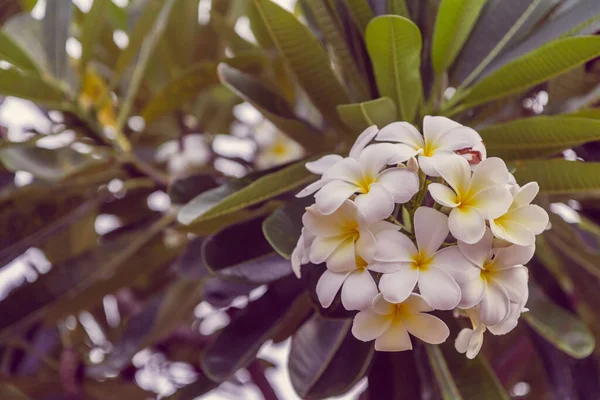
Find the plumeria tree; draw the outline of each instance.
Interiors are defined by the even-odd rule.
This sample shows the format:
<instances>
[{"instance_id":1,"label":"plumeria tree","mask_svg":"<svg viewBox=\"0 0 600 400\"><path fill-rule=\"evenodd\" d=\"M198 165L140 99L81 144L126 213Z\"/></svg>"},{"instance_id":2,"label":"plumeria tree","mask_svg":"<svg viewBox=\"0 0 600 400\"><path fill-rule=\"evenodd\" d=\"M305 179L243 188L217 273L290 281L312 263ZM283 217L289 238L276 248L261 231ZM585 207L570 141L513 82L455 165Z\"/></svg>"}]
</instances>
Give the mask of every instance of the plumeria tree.
<instances>
[{"instance_id":1,"label":"plumeria tree","mask_svg":"<svg viewBox=\"0 0 600 400\"><path fill-rule=\"evenodd\" d=\"M600 217L598 213L600 116L600 3L596 0L298 0L288 9L271 0L165 0L73 2L8 0L0 9L0 115L20 98L40 116L41 126L14 128L23 115L6 111L1 147L3 223L0 274L21 269L25 277L0 291L0 399L149 398L194 399L211 392L248 397L239 387L256 386L266 399L297 398L271 383L264 372L285 370L298 398L321 399L361 389L360 399L502 399L523 396L534 399L600 399L600 372L595 341L600 331ZM286 368L269 363L264 350L277 343L287 344Z\"/></svg>"}]
</instances>

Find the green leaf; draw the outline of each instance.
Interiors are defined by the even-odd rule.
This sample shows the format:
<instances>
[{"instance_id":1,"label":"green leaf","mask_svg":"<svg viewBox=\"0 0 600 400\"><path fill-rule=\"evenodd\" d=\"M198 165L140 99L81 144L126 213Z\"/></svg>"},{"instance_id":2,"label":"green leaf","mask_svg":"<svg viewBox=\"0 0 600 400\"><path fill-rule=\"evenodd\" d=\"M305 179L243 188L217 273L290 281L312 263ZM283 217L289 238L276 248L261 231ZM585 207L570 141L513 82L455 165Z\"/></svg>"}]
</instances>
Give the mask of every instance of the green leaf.
<instances>
[{"instance_id":1,"label":"green leaf","mask_svg":"<svg viewBox=\"0 0 600 400\"><path fill-rule=\"evenodd\" d=\"M171 80L156 93L144 107L141 114L147 123L150 123L185 104L194 100L203 91L214 86L219 82L214 63L206 62L202 62L192 66Z\"/></svg>"},{"instance_id":2,"label":"green leaf","mask_svg":"<svg viewBox=\"0 0 600 400\"><path fill-rule=\"evenodd\" d=\"M354 20L362 35L364 37L368 23L373 19L374 15L368 0L345 0L345 3L349 10L351 15Z\"/></svg>"},{"instance_id":3,"label":"green leaf","mask_svg":"<svg viewBox=\"0 0 600 400\"><path fill-rule=\"evenodd\" d=\"M585 324L576 317L560 307L551 302L537 285L530 283L530 296L527 304L530 311L523 314L523 317L534 330L559 349L572 357L579 359L587 357L593 352L595 345L594 337Z\"/></svg>"},{"instance_id":4,"label":"green leaf","mask_svg":"<svg viewBox=\"0 0 600 400\"><path fill-rule=\"evenodd\" d=\"M198 196L180 210L178 218L180 223L189 224L221 216L260 203L309 183L315 177L305 167L306 159L260 178L241 189L237 184L233 189L228 185L211 190Z\"/></svg>"},{"instance_id":5,"label":"green leaf","mask_svg":"<svg viewBox=\"0 0 600 400\"><path fill-rule=\"evenodd\" d=\"M241 37L230 23L218 13L211 13L211 18L210 23L215 29L226 41L229 47L235 55L236 53L247 51L253 51L258 50L258 47L254 44Z\"/></svg>"},{"instance_id":6,"label":"green leaf","mask_svg":"<svg viewBox=\"0 0 600 400\"><path fill-rule=\"evenodd\" d=\"M165 37L174 59L177 65L181 68L186 68L192 65L196 56L197 44L197 38L199 31L198 16L199 0L176 0L171 11L167 28L166 27Z\"/></svg>"},{"instance_id":7,"label":"green leaf","mask_svg":"<svg viewBox=\"0 0 600 400\"><path fill-rule=\"evenodd\" d=\"M505 65L484 78L462 94L456 94L454 102L461 101L462 105L455 109L453 113L467 109L483 103L516 93L552 78L600 55L600 36L582 36L578 37L559 39L551 42Z\"/></svg>"},{"instance_id":8,"label":"green leaf","mask_svg":"<svg viewBox=\"0 0 600 400\"><path fill-rule=\"evenodd\" d=\"M356 93L353 99L359 101L364 101L371 98L369 85L367 81L352 53L348 43L346 41L344 28L338 14L335 9L329 4L328 0L306 0L307 5L314 16L316 22L326 42L332 47L335 57L336 63L340 69L348 87L355 89Z\"/></svg>"},{"instance_id":9,"label":"green leaf","mask_svg":"<svg viewBox=\"0 0 600 400\"><path fill-rule=\"evenodd\" d=\"M432 50L432 62L435 73L439 75L451 66L471 32L482 8L487 0L443 0L439 7L434 30Z\"/></svg>"},{"instance_id":10,"label":"green leaf","mask_svg":"<svg viewBox=\"0 0 600 400\"><path fill-rule=\"evenodd\" d=\"M392 14L404 17L410 19L410 15L406 2L406 0L387 0L387 6L388 14Z\"/></svg>"},{"instance_id":11,"label":"green leaf","mask_svg":"<svg viewBox=\"0 0 600 400\"><path fill-rule=\"evenodd\" d=\"M47 3L43 24L43 35L44 45L49 63L51 74L58 79L65 79L67 76L68 62L66 50L66 42L68 37L71 20L73 5L70 0L56 0Z\"/></svg>"},{"instance_id":12,"label":"green leaf","mask_svg":"<svg viewBox=\"0 0 600 400\"><path fill-rule=\"evenodd\" d=\"M306 26L305 26L290 13L269 0L253 0L257 10L267 28L271 38L286 61L289 67L312 102L327 120L334 124L341 124L337 114L336 105L343 104L350 102L347 95L331 68L329 58L317 39Z\"/></svg>"},{"instance_id":13,"label":"green leaf","mask_svg":"<svg viewBox=\"0 0 600 400\"><path fill-rule=\"evenodd\" d=\"M18 0L18 1L25 12L31 12L35 6L37 4L38 0Z\"/></svg>"},{"instance_id":14,"label":"green leaf","mask_svg":"<svg viewBox=\"0 0 600 400\"><path fill-rule=\"evenodd\" d=\"M374 353L373 343L360 342L351 334L352 319L339 320L327 319L314 315L293 335L288 363L291 382L298 395L302 398L323 399L342 394L352 388L365 374L369 366Z\"/></svg>"},{"instance_id":15,"label":"green leaf","mask_svg":"<svg viewBox=\"0 0 600 400\"><path fill-rule=\"evenodd\" d=\"M25 71L39 72L35 59L32 59L30 55L23 49L20 46L7 32L0 31L0 59L8 62L12 64L16 67Z\"/></svg>"},{"instance_id":16,"label":"green leaf","mask_svg":"<svg viewBox=\"0 0 600 400\"><path fill-rule=\"evenodd\" d=\"M380 16L372 20L369 24L366 31L366 39L367 49L372 61L380 96L393 98L398 108L399 118L410 122L414 120L423 95L420 71L421 49L421 35L417 26L411 21L405 18L397 16Z\"/></svg>"},{"instance_id":17,"label":"green leaf","mask_svg":"<svg viewBox=\"0 0 600 400\"><path fill-rule=\"evenodd\" d=\"M101 22L109 7L112 2L111 0L95 0L90 9L84 18L81 34L81 43L82 51L79 63L80 72L85 73L87 64L92 58L94 53L94 49L100 37L104 23Z\"/></svg>"},{"instance_id":18,"label":"green leaf","mask_svg":"<svg viewBox=\"0 0 600 400\"><path fill-rule=\"evenodd\" d=\"M587 109L583 109L572 113L560 115L563 117L583 118L600 119L600 108L589 108Z\"/></svg>"},{"instance_id":19,"label":"green leaf","mask_svg":"<svg viewBox=\"0 0 600 400\"><path fill-rule=\"evenodd\" d=\"M462 397L458 389L442 353L439 347L435 345L425 344L426 352L432 369L441 393L444 400L462 400Z\"/></svg>"},{"instance_id":20,"label":"green leaf","mask_svg":"<svg viewBox=\"0 0 600 400\"><path fill-rule=\"evenodd\" d=\"M184 204L192 200L193 198L202 193L219 186L217 178L209 173L201 173L177 179L170 183L167 189L167 193L174 204Z\"/></svg>"},{"instance_id":21,"label":"green leaf","mask_svg":"<svg viewBox=\"0 0 600 400\"><path fill-rule=\"evenodd\" d=\"M484 128L479 131L486 146L488 155L502 158L506 160L511 160L546 156L558 153L562 151L588 142L600 140L600 121L586 118L573 118L557 116L553 117L540 116L512 121L507 123L489 126Z\"/></svg>"},{"instance_id":22,"label":"green leaf","mask_svg":"<svg viewBox=\"0 0 600 400\"><path fill-rule=\"evenodd\" d=\"M239 369L249 365L255 358L259 348L279 330L279 323L287 313L290 305L302 291L302 287L296 277L289 277L269 286L268 291L259 299L249 303L247 307L231 321L229 325L221 331L207 347L201 360L202 368L209 378L219 382L229 378Z\"/></svg>"},{"instance_id":23,"label":"green leaf","mask_svg":"<svg viewBox=\"0 0 600 400\"><path fill-rule=\"evenodd\" d=\"M26 72L20 72L15 69L10 69L6 70L0 69L0 95L18 97L24 99L29 100L52 109L70 111L72 107L68 100L68 98L59 87L47 82L36 73Z\"/></svg>"},{"instance_id":24,"label":"green leaf","mask_svg":"<svg viewBox=\"0 0 600 400\"><path fill-rule=\"evenodd\" d=\"M0 398L8 400L32 400L31 398L22 392L14 386L8 383L0 383Z\"/></svg>"},{"instance_id":25,"label":"green leaf","mask_svg":"<svg viewBox=\"0 0 600 400\"><path fill-rule=\"evenodd\" d=\"M16 144L3 147L0 147L0 163L9 170L15 172L21 170L29 172L35 177L42 180L53 182L57 182L79 174L89 169L103 165L106 165L106 160L102 160L96 159L87 154L83 154L76 151L69 147L53 149L49 149L37 147L30 145L20 145Z\"/></svg>"},{"instance_id":26,"label":"green leaf","mask_svg":"<svg viewBox=\"0 0 600 400\"><path fill-rule=\"evenodd\" d=\"M540 194L551 195L565 195L596 196L600 194L600 163L570 161L559 159L552 160L539 160L517 161L516 166L515 177L521 186L531 181L537 181L540 187Z\"/></svg>"},{"instance_id":27,"label":"green leaf","mask_svg":"<svg viewBox=\"0 0 600 400\"><path fill-rule=\"evenodd\" d=\"M262 224L265 218L259 217L251 220L230 226L205 239L202 245L202 258L206 266L216 275L224 279L231 279L253 284L265 284L279 279L292 273L290 262L275 253L269 243L262 234ZM240 243L245 243L241 247Z\"/></svg>"},{"instance_id":28,"label":"green leaf","mask_svg":"<svg viewBox=\"0 0 600 400\"><path fill-rule=\"evenodd\" d=\"M419 375L419 371L414 359L415 351L404 351L402 352L375 352L374 359L368 377L368 399L373 400L395 400L404 398L409 399L421 399L426 397L421 394L423 383L429 388L430 382L425 383Z\"/></svg>"},{"instance_id":29,"label":"green leaf","mask_svg":"<svg viewBox=\"0 0 600 400\"><path fill-rule=\"evenodd\" d=\"M266 218L262 226L262 230L265 237L278 254L289 260L300 235L302 227L302 216L305 212L305 208L311 204L312 199L297 199L287 203L278 209Z\"/></svg>"},{"instance_id":30,"label":"green leaf","mask_svg":"<svg viewBox=\"0 0 600 400\"><path fill-rule=\"evenodd\" d=\"M398 117L396 105L392 99L388 97L381 98L360 103L341 105L337 107L341 120L357 135L373 124L379 127L383 127L388 124L398 120Z\"/></svg>"},{"instance_id":31,"label":"green leaf","mask_svg":"<svg viewBox=\"0 0 600 400\"><path fill-rule=\"evenodd\" d=\"M26 57L36 66L35 71L48 71L48 62L46 53L43 44L42 23L32 17L28 14L20 14L10 19L7 24L3 27L3 33L11 39L26 55ZM2 52L6 51L3 47Z\"/></svg>"},{"instance_id":32,"label":"green leaf","mask_svg":"<svg viewBox=\"0 0 600 400\"><path fill-rule=\"evenodd\" d=\"M316 132L308 123L299 119L294 112L291 106L280 91L274 85L270 85L266 82L255 77L233 68L227 64L221 63L218 67L218 72L221 82L233 91L240 97L253 105L281 130L304 147L309 150L317 151L324 148L326 144L323 137Z\"/></svg>"}]
</instances>

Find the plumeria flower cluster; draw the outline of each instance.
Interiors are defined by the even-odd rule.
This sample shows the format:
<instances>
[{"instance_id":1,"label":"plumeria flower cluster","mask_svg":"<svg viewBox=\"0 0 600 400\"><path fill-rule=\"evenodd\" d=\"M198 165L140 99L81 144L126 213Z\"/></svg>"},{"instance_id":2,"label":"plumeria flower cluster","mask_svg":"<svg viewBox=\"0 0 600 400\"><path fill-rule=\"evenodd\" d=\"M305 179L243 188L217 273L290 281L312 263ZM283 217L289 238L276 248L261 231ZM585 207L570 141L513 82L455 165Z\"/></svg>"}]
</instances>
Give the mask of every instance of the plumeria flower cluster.
<instances>
[{"instance_id":1,"label":"plumeria flower cluster","mask_svg":"<svg viewBox=\"0 0 600 400\"><path fill-rule=\"evenodd\" d=\"M328 155L306 164L307 169L321 177L298 193L298 197L314 196L314 202L303 215L303 230L292 256L292 268L299 277L302 264L323 265L325 270L316 285L316 293L322 307L331 307L340 291L341 304L347 310L356 310L352 331L356 339L375 342L375 349L381 351L400 351L412 349L411 335L431 344L443 343L449 336L449 330L444 321L428 313L435 310L455 310L454 314L470 318L473 328L460 331L455 340L456 349L471 359L479 353L486 330L495 335L505 334L515 327L528 299L528 271L525 265L532 257L535 249L535 236L543 232L548 224L548 215L541 207L531 204L539 189L535 181L519 187L502 159L487 156L481 137L476 131L444 117L426 116L423 122L423 134L408 122L394 122L380 129L374 126L368 128L358 137L347 157Z\"/></svg>"}]
</instances>

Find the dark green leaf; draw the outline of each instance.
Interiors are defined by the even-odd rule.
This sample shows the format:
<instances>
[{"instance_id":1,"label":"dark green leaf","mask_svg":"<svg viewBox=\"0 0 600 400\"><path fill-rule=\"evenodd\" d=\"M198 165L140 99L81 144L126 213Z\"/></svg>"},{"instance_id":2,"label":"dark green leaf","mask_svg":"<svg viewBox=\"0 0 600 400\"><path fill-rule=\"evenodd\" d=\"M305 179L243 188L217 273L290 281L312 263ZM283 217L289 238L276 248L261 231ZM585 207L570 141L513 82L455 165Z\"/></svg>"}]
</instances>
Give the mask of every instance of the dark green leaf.
<instances>
[{"instance_id":1,"label":"dark green leaf","mask_svg":"<svg viewBox=\"0 0 600 400\"><path fill-rule=\"evenodd\" d=\"M600 192L600 163L567 161L562 159L555 159L553 160L539 160L517 161L516 166L515 177L521 186L530 181L537 181L540 187L540 194L553 195L564 195L597 196Z\"/></svg>"},{"instance_id":2,"label":"dark green leaf","mask_svg":"<svg viewBox=\"0 0 600 400\"><path fill-rule=\"evenodd\" d=\"M368 23L373 19L374 15L372 10L369 4L368 0L345 0L345 3L348 8L353 19L360 31L363 37L365 33Z\"/></svg>"},{"instance_id":3,"label":"dark green leaf","mask_svg":"<svg viewBox=\"0 0 600 400\"><path fill-rule=\"evenodd\" d=\"M198 16L199 0L177 0L173 5L165 35L166 41L177 65L181 68L186 68L192 65L196 56L197 44L197 35L199 31Z\"/></svg>"},{"instance_id":4,"label":"dark green leaf","mask_svg":"<svg viewBox=\"0 0 600 400\"><path fill-rule=\"evenodd\" d=\"M273 248L284 258L289 259L295 247L301 232L302 226L302 216L312 200L313 199L297 199L290 202L278 209L265 219L262 228L265 237Z\"/></svg>"},{"instance_id":5,"label":"dark green leaf","mask_svg":"<svg viewBox=\"0 0 600 400\"><path fill-rule=\"evenodd\" d=\"M21 14L12 18L3 28L3 34L11 40L15 45L19 47L23 55L19 56L21 60L20 65L15 64L18 68L23 68L23 57L30 61L24 61L28 71L48 71L48 59L42 43L43 38L41 21L34 19L30 14ZM4 47L8 45L3 44L0 54L9 51L10 47ZM36 68L32 68L32 63Z\"/></svg>"},{"instance_id":6,"label":"dark green leaf","mask_svg":"<svg viewBox=\"0 0 600 400\"><path fill-rule=\"evenodd\" d=\"M79 66L81 72L85 73L87 64L92 58L94 53L94 49L101 35L101 31L104 26L102 19L112 3L112 0L97 0L93 2L89 12L85 15L81 35L81 43L82 51Z\"/></svg>"},{"instance_id":7,"label":"dark green leaf","mask_svg":"<svg viewBox=\"0 0 600 400\"><path fill-rule=\"evenodd\" d=\"M185 249L179 258L175 263L176 269L181 277L192 279L199 279L204 278L210 275L210 271L206 267L202 258L202 253L201 251L204 238L198 237L189 241Z\"/></svg>"},{"instance_id":8,"label":"dark green leaf","mask_svg":"<svg viewBox=\"0 0 600 400\"><path fill-rule=\"evenodd\" d=\"M257 46L243 38L235 31L234 27L230 25L228 21L222 17L219 13L211 13L211 24L215 29L227 42L229 48L236 54L240 52L259 50Z\"/></svg>"},{"instance_id":9,"label":"dark green leaf","mask_svg":"<svg viewBox=\"0 0 600 400\"><path fill-rule=\"evenodd\" d=\"M44 45L49 63L51 74L58 79L65 79L67 75L68 62L66 50L66 42L68 37L71 20L73 5L70 0L55 0L47 3L43 24L43 31Z\"/></svg>"},{"instance_id":10,"label":"dark green leaf","mask_svg":"<svg viewBox=\"0 0 600 400\"><path fill-rule=\"evenodd\" d=\"M222 278L209 278L204 284L204 300L214 307L219 308L229 307L235 298L242 296L248 296L250 292L258 287L257 285L234 281L221 279Z\"/></svg>"},{"instance_id":11,"label":"dark green leaf","mask_svg":"<svg viewBox=\"0 0 600 400\"><path fill-rule=\"evenodd\" d=\"M458 389L444 357L439 347L435 345L425 344L425 346L429 362L438 385L443 399L446 400L462 400L462 397Z\"/></svg>"},{"instance_id":12,"label":"dark green leaf","mask_svg":"<svg viewBox=\"0 0 600 400\"><path fill-rule=\"evenodd\" d=\"M217 187L218 185L216 178L212 175L207 173L202 173L178 179L173 182L169 185L167 193L168 193L173 203L178 204L184 204L190 201L198 195L204 192Z\"/></svg>"},{"instance_id":13,"label":"dark green leaf","mask_svg":"<svg viewBox=\"0 0 600 400\"><path fill-rule=\"evenodd\" d=\"M381 128L388 124L398 120L397 107L393 100L387 96L381 98L361 103L341 105L337 107L341 119L357 136L368 127L372 125L376 125Z\"/></svg>"},{"instance_id":14,"label":"dark green leaf","mask_svg":"<svg viewBox=\"0 0 600 400\"><path fill-rule=\"evenodd\" d=\"M368 387L367 391L369 400L395 400L403 398L410 399L417 399L421 398L421 392L422 380L419 375L413 351L395 352L376 352L373 363L368 376Z\"/></svg>"},{"instance_id":15,"label":"dark green leaf","mask_svg":"<svg viewBox=\"0 0 600 400\"><path fill-rule=\"evenodd\" d=\"M0 59L8 62L20 69L27 71L38 72L38 67L36 62L25 50L21 48L17 41L4 31L0 31Z\"/></svg>"},{"instance_id":16,"label":"dark green leaf","mask_svg":"<svg viewBox=\"0 0 600 400\"><path fill-rule=\"evenodd\" d=\"M69 111L72 107L66 96L59 87L46 81L38 75L33 73L24 71L20 72L15 69L7 69L9 70L0 69L0 95L18 97L38 103L52 109Z\"/></svg>"}]
</instances>

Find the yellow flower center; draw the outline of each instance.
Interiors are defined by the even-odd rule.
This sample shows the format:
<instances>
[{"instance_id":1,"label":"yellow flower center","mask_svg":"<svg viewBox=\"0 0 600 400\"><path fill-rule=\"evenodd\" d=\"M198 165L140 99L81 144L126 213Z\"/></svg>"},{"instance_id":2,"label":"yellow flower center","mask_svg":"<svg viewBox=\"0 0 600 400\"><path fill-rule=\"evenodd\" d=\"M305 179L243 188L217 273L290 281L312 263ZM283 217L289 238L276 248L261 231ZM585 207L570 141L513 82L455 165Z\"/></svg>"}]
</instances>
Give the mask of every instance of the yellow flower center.
<instances>
[{"instance_id":1,"label":"yellow flower center","mask_svg":"<svg viewBox=\"0 0 600 400\"><path fill-rule=\"evenodd\" d=\"M371 184L375 183L375 179L373 176L369 175L363 175L362 179L355 183L359 186L359 193L364 194L368 193L370 188Z\"/></svg>"},{"instance_id":2,"label":"yellow flower center","mask_svg":"<svg viewBox=\"0 0 600 400\"><path fill-rule=\"evenodd\" d=\"M415 257L414 256L413 261L412 268L425 271L428 269L431 262L431 257L426 254L422 251L419 251Z\"/></svg>"},{"instance_id":3,"label":"yellow flower center","mask_svg":"<svg viewBox=\"0 0 600 400\"><path fill-rule=\"evenodd\" d=\"M487 260L484 264L482 269L480 272L480 278L485 281L489 280L494 274L494 262L491 260Z\"/></svg>"},{"instance_id":4,"label":"yellow flower center","mask_svg":"<svg viewBox=\"0 0 600 400\"><path fill-rule=\"evenodd\" d=\"M425 146L423 150L423 156L429 157L433 156L436 150L437 150L437 146L433 145L435 144L428 141L425 141Z\"/></svg>"},{"instance_id":5,"label":"yellow flower center","mask_svg":"<svg viewBox=\"0 0 600 400\"><path fill-rule=\"evenodd\" d=\"M408 307L405 304L401 303L400 304L396 304L394 305L394 309L392 315L393 318L399 320L405 320L409 318L412 314Z\"/></svg>"},{"instance_id":6,"label":"yellow flower center","mask_svg":"<svg viewBox=\"0 0 600 400\"><path fill-rule=\"evenodd\" d=\"M357 270L364 270L368 265L368 263L360 256L356 254L355 253L355 257Z\"/></svg>"},{"instance_id":7,"label":"yellow flower center","mask_svg":"<svg viewBox=\"0 0 600 400\"><path fill-rule=\"evenodd\" d=\"M288 152L288 150L284 143L278 142L280 143L276 143L272 148L273 155L274 154L278 156L285 156Z\"/></svg>"}]
</instances>

